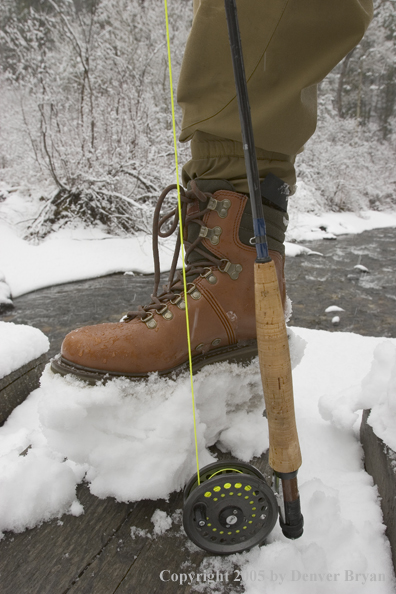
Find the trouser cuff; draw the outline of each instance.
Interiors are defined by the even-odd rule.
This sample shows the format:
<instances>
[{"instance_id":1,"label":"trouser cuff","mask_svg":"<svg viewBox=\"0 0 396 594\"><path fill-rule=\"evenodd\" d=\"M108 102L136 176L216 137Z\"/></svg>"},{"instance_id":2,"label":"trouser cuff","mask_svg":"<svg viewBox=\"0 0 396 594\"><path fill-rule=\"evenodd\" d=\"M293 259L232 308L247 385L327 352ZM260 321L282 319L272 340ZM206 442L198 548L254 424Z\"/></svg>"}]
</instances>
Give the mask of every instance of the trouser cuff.
<instances>
[{"instance_id":1,"label":"trouser cuff","mask_svg":"<svg viewBox=\"0 0 396 594\"><path fill-rule=\"evenodd\" d=\"M241 142L221 138L198 131L194 135L191 141L191 147L192 159L183 167L182 176L184 186L192 179L225 179L232 183L236 191L247 194L249 190L247 180L243 148ZM272 173L284 181L289 185L292 195L295 191L296 179L294 164L295 155L287 155L268 151L256 147L256 153L260 179L264 179L268 173Z\"/></svg>"}]
</instances>

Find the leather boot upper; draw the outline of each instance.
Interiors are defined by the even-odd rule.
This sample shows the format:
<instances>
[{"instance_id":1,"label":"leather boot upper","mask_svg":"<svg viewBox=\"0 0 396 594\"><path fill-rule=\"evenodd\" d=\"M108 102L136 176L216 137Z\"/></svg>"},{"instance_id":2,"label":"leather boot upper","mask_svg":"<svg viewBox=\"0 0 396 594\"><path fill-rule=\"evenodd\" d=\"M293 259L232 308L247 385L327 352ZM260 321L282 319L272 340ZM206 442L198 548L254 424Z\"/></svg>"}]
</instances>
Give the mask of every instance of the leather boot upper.
<instances>
[{"instance_id":1,"label":"leather boot upper","mask_svg":"<svg viewBox=\"0 0 396 594\"><path fill-rule=\"evenodd\" d=\"M199 198L194 199L194 192L190 192L184 200L187 263L187 300L192 357L220 348L256 339L254 299L253 265L256 258L256 248L241 242L239 234L241 222L248 198L242 194L222 189L209 196L196 190ZM139 374L169 370L183 363L188 359L184 291L179 272L159 296L153 294L153 303L128 313L121 322L102 324L80 328L67 335L62 345L61 355L64 359L85 368L120 373ZM277 252L270 252L276 266L283 305L285 298L285 289L283 275L283 257ZM170 222L167 215L159 224L159 229L164 220Z\"/></svg>"}]
</instances>

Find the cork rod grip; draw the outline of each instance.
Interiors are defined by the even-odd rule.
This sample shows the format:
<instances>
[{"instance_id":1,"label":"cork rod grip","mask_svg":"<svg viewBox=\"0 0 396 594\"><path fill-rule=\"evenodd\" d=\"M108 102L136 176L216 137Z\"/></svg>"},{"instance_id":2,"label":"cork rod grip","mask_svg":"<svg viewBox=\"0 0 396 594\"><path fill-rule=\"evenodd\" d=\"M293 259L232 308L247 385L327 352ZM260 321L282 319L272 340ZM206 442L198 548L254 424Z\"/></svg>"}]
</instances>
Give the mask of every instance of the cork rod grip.
<instances>
[{"instance_id":1,"label":"cork rod grip","mask_svg":"<svg viewBox=\"0 0 396 594\"><path fill-rule=\"evenodd\" d=\"M269 463L272 469L280 473L288 473L296 471L300 467L302 462L295 417L290 355L286 328L274 262L270 261L266 263L255 263L254 267L255 285L255 304L258 348L260 368L269 428Z\"/></svg>"}]
</instances>

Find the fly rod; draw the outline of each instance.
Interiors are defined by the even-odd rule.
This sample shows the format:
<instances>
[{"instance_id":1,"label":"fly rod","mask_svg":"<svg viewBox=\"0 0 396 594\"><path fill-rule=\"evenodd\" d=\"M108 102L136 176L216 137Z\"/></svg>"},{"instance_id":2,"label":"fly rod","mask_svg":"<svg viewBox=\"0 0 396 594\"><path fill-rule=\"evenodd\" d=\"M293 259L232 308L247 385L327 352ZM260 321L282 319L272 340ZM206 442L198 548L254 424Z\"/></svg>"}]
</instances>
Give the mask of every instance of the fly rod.
<instances>
[{"instance_id":1,"label":"fly rod","mask_svg":"<svg viewBox=\"0 0 396 594\"><path fill-rule=\"evenodd\" d=\"M236 0L225 0L225 6L241 128L244 154L253 220L254 238L257 254L257 258L254 265L256 326L260 369L269 428L269 464L282 484L282 509L280 509L280 522L283 534L289 538L297 538L303 534L303 524L297 480L297 472L302 462L295 417L290 355L284 314L280 296L275 266L269 255L253 132L236 5Z\"/></svg>"}]
</instances>

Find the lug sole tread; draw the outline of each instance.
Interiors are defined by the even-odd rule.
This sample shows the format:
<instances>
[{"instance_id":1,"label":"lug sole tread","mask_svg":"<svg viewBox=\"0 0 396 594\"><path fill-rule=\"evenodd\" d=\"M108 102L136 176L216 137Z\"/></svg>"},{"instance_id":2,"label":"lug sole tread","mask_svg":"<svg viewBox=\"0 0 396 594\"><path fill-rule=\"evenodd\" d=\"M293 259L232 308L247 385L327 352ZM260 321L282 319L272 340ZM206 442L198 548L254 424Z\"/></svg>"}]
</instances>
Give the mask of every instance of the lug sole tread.
<instances>
[{"instance_id":1,"label":"lug sole tread","mask_svg":"<svg viewBox=\"0 0 396 594\"><path fill-rule=\"evenodd\" d=\"M99 381L109 381L117 377L124 377L136 381L147 379L151 372L141 373L113 372L85 367L69 361L60 355L51 361L51 370L55 373L65 376L71 374L91 384L94 384ZM192 361L193 373L196 373L205 366L224 361L240 363L248 363L258 354L256 341L252 340L222 348L213 350L207 353L194 357ZM175 367L165 370L159 371L158 374L163 377L176 377L188 369L188 359L185 362Z\"/></svg>"}]
</instances>

